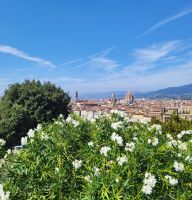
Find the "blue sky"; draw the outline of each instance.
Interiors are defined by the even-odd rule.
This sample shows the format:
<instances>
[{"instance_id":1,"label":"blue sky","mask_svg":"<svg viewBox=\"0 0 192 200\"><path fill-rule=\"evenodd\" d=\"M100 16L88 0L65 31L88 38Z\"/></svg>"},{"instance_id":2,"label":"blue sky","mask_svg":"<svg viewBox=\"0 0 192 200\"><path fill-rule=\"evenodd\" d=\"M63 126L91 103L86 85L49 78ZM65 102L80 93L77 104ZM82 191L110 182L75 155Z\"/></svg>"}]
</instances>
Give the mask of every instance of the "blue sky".
<instances>
[{"instance_id":1,"label":"blue sky","mask_svg":"<svg viewBox=\"0 0 192 200\"><path fill-rule=\"evenodd\" d=\"M81 93L112 91L123 90L138 90L142 91L153 90L171 86L177 86L185 84L192 83L192 0L186 0L104 0L84 0L80 1L76 0L35 0L31 1L21 0L16 1L12 0L0 0L0 95L9 84L16 82L21 82L26 79L38 79L42 81L50 81L60 86L66 91L73 93L77 90Z\"/></svg>"}]
</instances>

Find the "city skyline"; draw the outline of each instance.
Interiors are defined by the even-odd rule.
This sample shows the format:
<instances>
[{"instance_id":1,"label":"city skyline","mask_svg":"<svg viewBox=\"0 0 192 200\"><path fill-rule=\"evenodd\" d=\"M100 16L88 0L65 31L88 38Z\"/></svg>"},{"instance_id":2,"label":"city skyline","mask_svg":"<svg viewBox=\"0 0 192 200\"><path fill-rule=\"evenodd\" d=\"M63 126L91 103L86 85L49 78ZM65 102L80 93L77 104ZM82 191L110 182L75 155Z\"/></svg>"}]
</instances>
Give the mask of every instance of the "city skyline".
<instances>
[{"instance_id":1,"label":"city skyline","mask_svg":"<svg viewBox=\"0 0 192 200\"><path fill-rule=\"evenodd\" d=\"M37 79L43 81L50 81L60 86L66 91L73 93L77 90L82 93L124 90L137 90L142 91L155 90L172 86L178 86L191 83L192 65L192 40L190 26L190 22L192 19L192 4L189 0L185 0L181 2L176 2L172 0L166 1L146 1L132 0L120 2L116 0L108 1L85 1L81 2L71 1L46 1L46 3L37 1L27 2L23 0L17 2L9 1L1 1L0 25L1 29L0 34L0 94L2 94L4 89L10 84L16 82L21 82L27 79Z\"/></svg>"}]
</instances>

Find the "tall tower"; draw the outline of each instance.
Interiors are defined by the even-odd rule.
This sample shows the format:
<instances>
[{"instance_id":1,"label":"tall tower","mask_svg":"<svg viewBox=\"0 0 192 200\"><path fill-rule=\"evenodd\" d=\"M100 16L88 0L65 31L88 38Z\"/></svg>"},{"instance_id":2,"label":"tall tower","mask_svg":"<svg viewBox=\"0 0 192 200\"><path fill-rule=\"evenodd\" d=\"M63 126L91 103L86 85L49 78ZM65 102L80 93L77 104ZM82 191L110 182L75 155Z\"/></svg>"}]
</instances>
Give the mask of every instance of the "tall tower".
<instances>
[{"instance_id":1,"label":"tall tower","mask_svg":"<svg viewBox=\"0 0 192 200\"><path fill-rule=\"evenodd\" d=\"M77 102L79 98L78 95L78 91L76 91L75 94L75 99Z\"/></svg>"},{"instance_id":2,"label":"tall tower","mask_svg":"<svg viewBox=\"0 0 192 200\"><path fill-rule=\"evenodd\" d=\"M117 101L115 93L113 91L112 95L111 102L113 105L114 106L115 105Z\"/></svg>"}]
</instances>

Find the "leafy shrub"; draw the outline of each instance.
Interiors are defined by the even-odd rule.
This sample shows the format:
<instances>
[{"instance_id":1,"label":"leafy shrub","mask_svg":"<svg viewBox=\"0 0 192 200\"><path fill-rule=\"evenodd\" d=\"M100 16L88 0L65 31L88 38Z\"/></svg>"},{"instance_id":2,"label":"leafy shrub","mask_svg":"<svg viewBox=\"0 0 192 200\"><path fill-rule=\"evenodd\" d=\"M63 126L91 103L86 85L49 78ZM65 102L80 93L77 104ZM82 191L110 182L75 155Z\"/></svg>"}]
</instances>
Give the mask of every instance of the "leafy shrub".
<instances>
[{"instance_id":1,"label":"leafy shrub","mask_svg":"<svg viewBox=\"0 0 192 200\"><path fill-rule=\"evenodd\" d=\"M36 127L38 123L47 122L58 116L59 114L63 114L66 117L68 113L68 104L70 100L69 96L60 88L57 87L49 82L42 84L38 81L28 81L28 80L21 84L17 83L10 86L6 91L0 102L0 137L6 139L6 143L7 147L12 147L19 144L21 137L25 135L30 128Z\"/></svg>"},{"instance_id":2,"label":"leafy shrub","mask_svg":"<svg viewBox=\"0 0 192 200\"><path fill-rule=\"evenodd\" d=\"M10 199L70 199L68 200L76 199L91 200L106 199L110 200L121 199L149 199L153 200L168 199L192 199L192 131L183 131L174 137L169 134L163 133L160 125L152 125L141 123L132 122L115 114L110 116L88 121L74 116L68 117L66 122L62 116L54 122L44 126L38 125L36 129L28 131L28 136L22 139L23 149L15 151L6 156L6 160L1 169L0 181L3 185L4 192L10 191Z\"/></svg>"}]
</instances>

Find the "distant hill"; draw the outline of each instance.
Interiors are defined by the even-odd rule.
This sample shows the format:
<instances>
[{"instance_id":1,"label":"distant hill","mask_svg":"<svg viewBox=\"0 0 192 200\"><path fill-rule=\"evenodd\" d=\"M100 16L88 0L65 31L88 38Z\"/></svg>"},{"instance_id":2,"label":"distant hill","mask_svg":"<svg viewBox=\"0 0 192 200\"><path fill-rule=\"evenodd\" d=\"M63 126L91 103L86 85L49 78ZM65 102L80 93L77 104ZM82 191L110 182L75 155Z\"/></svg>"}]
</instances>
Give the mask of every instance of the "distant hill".
<instances>
[{"instance_id":1,"label":"distant hill","mask_svg":"<svg viewBox=\"0 0 192 200\"><path fill-rule=\"evenodd\" d=\"M140 98L159 99L171 98L176 99L192 99L192 84L187 84L189 85L185 85L177 87L171 87L155 91L141 92L137 91L133 92L136 98ZM81 99L102 99L111 98L112 93L111 91L109 92L95 93L85 94L81 94L79 95ZM119 99L124 97L127 92L128 91L116 91L115 93L117 98Z\"/></svg>"},{"instance_id":2,"label":"distant hill","mask_svg":"<svg viewBox=\"0 0 192 200\"><path fill-rule=\"evenodd\" d=\"M134 94L139 98L141 97L144 98L155 98L160 99L164 98L183 99L192 99L192 84L190 84L186 85L177 87L171 87L155 91L138 94Z\"/></svg>"}]
</instances>

